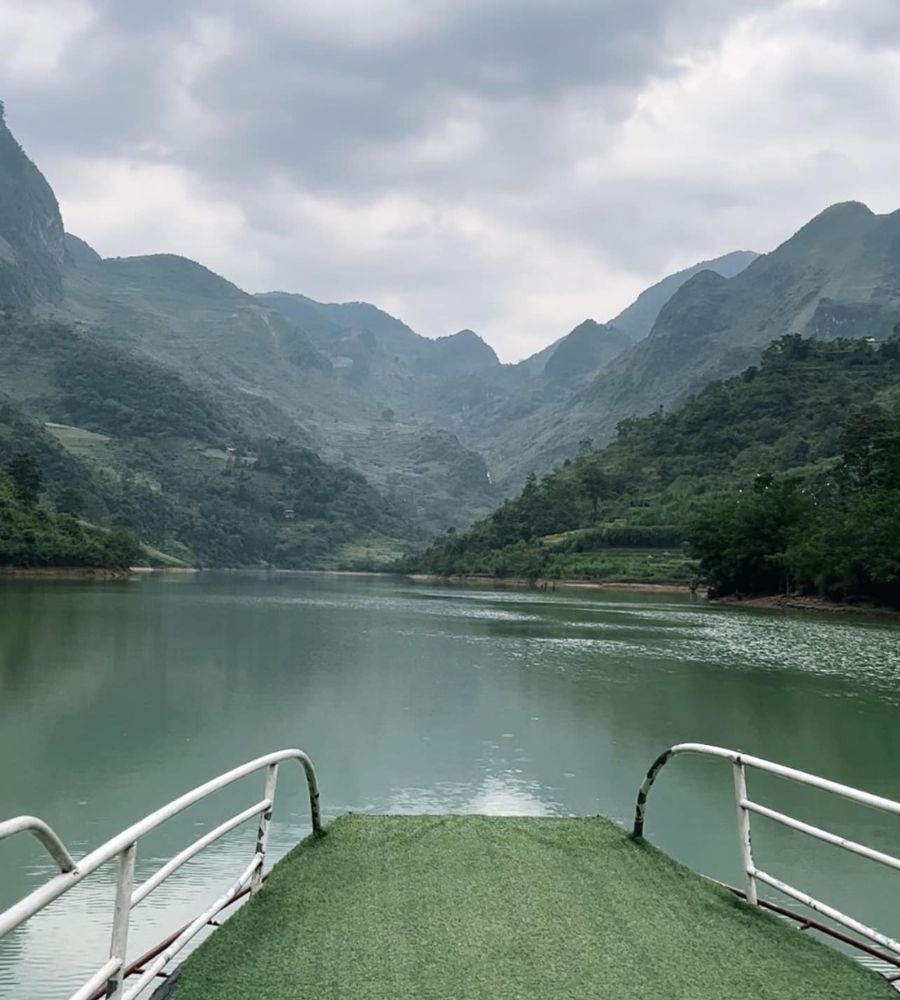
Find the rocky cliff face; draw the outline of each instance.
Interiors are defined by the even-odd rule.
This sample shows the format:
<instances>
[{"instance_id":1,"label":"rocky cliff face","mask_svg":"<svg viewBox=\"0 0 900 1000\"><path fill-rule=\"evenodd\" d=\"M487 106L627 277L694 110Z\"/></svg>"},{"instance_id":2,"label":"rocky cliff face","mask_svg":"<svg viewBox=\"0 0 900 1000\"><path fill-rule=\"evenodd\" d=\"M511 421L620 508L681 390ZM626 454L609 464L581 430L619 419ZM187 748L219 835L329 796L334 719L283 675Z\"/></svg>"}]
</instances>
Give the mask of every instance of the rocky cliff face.
<instances>
[{"instance_id":1,"label":"rocky cliff face","mask_svg":"<svg viewBox=\"0 0 900 1000\"><path fill-rule=\"evenodd\" d=\"M0 102L0 308L26 308L41 302L58 303L63 298L60 268L65 254L63 225L58 204L51 188L41 173L29 159L6 126L2 102Z\"/></svg>"}]
</instances>

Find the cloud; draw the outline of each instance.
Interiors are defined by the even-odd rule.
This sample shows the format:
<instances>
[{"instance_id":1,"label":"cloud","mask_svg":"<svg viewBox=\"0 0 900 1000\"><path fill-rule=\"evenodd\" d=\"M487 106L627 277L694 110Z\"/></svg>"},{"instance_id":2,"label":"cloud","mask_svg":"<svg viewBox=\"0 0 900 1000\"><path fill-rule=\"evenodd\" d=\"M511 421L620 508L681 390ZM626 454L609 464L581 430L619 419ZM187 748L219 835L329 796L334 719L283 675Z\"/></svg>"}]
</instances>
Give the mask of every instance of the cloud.
<instances>
[{"instance_id":1,"label":"cloud","mask_svg":"<svg viewBox=\"0 0 900 1000\"><path fill-rule=\"evenodd\" d=\"M59 70L62 55L82 36L93 20L93 12L87 0L56 0L38 7L28 0L0 0L0 22L2 29L0 36L0 65L4 66L5 76L31 83L44 81Z\"/></svg>"},{"instance_id":2,"label":"cloud","mask_svg":"<svg viewBox=\"0 0 900 1000\"><path fill-rule=\"evenodd\" d=\"M769 249L829 202L853 197L892 210L900 148L900 6L889 0L641 0L206 0L127 5L109 0L0 0L0 18L14 26L0 44L0 88L12 127L55 186L69 227L109 255L166 248L193 256L251 290L279 287L325 299L373 299L430 336L469 326L480 331L505 358L523 357L589 316L608 319L644 287L674 268L736 248Z\"/></svg>"}]
</instances>

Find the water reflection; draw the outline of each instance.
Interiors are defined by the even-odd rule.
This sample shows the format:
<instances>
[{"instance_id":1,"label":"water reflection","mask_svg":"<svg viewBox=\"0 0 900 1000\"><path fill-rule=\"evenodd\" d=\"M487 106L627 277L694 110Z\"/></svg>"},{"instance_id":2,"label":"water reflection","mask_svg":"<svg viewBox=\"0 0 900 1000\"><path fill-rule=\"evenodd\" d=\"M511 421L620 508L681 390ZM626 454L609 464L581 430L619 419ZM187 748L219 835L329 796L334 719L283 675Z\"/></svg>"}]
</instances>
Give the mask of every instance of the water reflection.
<instances>
[{"instance_id":1,"label":"water reflection","mask_svg":"<svg viewBox=\"0 0 900 1000\"><path fill-rule=\"evenodd\" d=\"M538 783L522 777L522 768L515 773L485 775L479 787L448 783L428 788L404 788L395 790L386 811L393 814L473 814L495 816L547 816L564 814L561 804L548 799L544 788Z\"/></svg>"}]
</instances>

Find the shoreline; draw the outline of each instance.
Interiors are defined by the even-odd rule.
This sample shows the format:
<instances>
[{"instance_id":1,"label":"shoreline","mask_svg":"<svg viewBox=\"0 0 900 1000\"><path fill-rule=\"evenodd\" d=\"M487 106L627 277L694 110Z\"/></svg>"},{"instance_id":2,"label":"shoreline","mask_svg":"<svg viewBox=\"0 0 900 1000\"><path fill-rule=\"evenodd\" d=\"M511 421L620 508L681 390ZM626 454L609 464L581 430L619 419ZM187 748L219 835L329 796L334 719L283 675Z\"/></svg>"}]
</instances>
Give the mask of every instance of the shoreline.
<instances>
[{"instance_id":1,"label":"shoreline","mask_svg":"<svg viewBox=\"0 0 900 1000\"><path fill-rule=\"evenodd\" d=\"M404 574L406 580L415 583L518 588L551 592L557 589L578 589L692 595L689 584L613 581L588 581L573 579L556 579L538 578L534 580L518 577L460 576L424 574ZM693 594L707 606L714 607L771 611L788 611L892 620L900 619L900 609L868 603L840 603L820 597L784 594L737 597L708 598L698 590Z\"/></svg>"},{"instance_id":2,"label":"shoreline","mask_svg":"<svg viewBox=\"0 0 900 1000\"><path fill-rule=\"evenodd\" d=\"M173 574L195 574L202 571L196 567L184 566L135 566L129 568L128 573L132 575Z\"/></svg>"},{"instance_id":3,"label":"shoreline","mask_svg":"<svg viewBox=\"0 0 900 1000\"><path fill-rule=\"evenodd\" d=\"M130 578L134 573L131 569L116 569L97 567L27 567L1 566L0 571L0 580L69 580L102 581L121 580Z\"/></svg>"},{"instance_id":4,"label":"shoreline","mask_svg":"<svg viewBox=\"0 0 900 1000\"><path fill-rule=\"evenodd\" d=\"M740 597L732 595L725 597L707 599L707 603L712 607L744 608L762 610L800 611L825 614L888 619L900 619L900 609L868 603L845 603L830 601L823 597L783 594Z\"/></svg>"},{"instance_id":5,"label":"shoreline","mask_svg":"<svg viewBox=\"0 0 900 1000\"><path fill-rule=\"evenodd\" d=\"M401 574L408 582L433 584L438 583L467 586L511 587L550 592L558 589L611 590L623 591L692 594L689 584L675 582L661 583L630 581L595 581L564 578L560 579L550 578L494 577L474 575L468 576L443 576L436 574Z\"/></svg>"}]
</instances>

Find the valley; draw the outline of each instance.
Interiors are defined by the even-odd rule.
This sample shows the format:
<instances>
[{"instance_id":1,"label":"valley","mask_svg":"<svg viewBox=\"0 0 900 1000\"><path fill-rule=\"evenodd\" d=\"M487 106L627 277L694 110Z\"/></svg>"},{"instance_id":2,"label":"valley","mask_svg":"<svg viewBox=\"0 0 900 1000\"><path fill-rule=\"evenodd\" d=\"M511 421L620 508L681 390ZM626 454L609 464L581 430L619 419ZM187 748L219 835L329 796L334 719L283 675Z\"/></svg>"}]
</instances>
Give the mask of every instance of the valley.
<instances>
[{"instance_id":1,"label":"valley","mask_svg":"<svg viewBox=\"0 0 900 1000\"><path fill-rule=\"evenodd\" d=\"M107 259L65 229L52 190L3 123L0 127L0 392L3 398L0 462L9 464L21 451L33 455L42 473L42 503L98 527L128 531L151 550L185 565L361 569L395 565L428 571L692 581L701 569L685 547L700 504L755 476L797 471L807 479L841 462L841 429L855 407L896 422L896 409L846 377L818 386L812 423L798 424L789 395L764 400L765 420L740 399L764 355L758 391L773 379L772 342L840 343L841 358L862 343L873 357L900 319L900 213L880 217L856 202L831 207L770 253L734 252L669 275L605 323L589 318L526 360L506 365L472 329L431 340L369 302L322 303L293 290L250 294L196 262L169 254ZM893 346L865 369L886 379ZM448 540L417 557L436 535Z\"/></svg>"}]
</instances>

